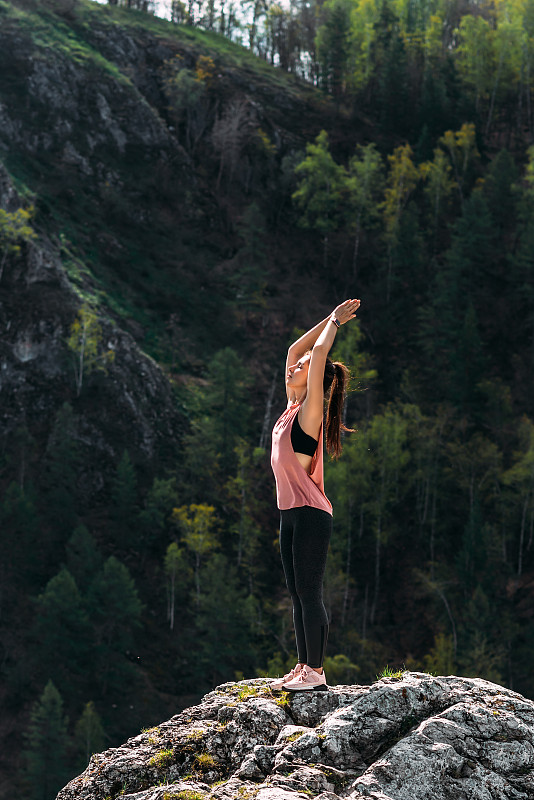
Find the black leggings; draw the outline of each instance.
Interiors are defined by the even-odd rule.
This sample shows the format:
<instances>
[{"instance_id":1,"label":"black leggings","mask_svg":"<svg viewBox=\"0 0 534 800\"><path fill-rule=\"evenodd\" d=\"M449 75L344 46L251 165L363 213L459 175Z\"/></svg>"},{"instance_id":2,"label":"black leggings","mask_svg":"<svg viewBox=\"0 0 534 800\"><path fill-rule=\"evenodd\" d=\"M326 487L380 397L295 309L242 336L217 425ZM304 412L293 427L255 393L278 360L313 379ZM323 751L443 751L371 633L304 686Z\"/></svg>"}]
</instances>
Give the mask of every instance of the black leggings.
<instances>
[{"instance_id":1,"label":"black leggings","mask_svg":"<svg viewBox=\"0 0 534 800\"><path fill-rule=\"evenodd\" d=\"M280 549L286 581L293 603L293 615L297 647L298 661L313 668L319 668L323 665L328 633L328 618L322 595L322 583L325 570L327 553L332 529L332 515L323 510L307 506L281 510L280 533Z\"/></svg>"}]
</instances>

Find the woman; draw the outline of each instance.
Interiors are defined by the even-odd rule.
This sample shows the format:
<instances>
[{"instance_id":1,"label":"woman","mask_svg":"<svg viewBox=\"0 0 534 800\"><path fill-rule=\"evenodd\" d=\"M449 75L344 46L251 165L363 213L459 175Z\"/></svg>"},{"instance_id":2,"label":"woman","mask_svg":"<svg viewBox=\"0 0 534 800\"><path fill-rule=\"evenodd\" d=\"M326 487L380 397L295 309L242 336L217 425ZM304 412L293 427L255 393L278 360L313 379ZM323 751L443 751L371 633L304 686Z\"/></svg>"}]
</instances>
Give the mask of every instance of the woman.
<instances>
[{"instance_id":1,"label":"woman","mask_svg":"<svg viewBox=\"0 0 534 800\"><path fill-rule=\"evenodd\" d=\"M286 583L292 598L298 662L289 673L271 683L271 688L291 691L328 689L323 664L328 632L328 620L322 597L322 585L332 527L332 506L324 492L323 473L323 429L324 395L330 389L326 421L326 445L328 452L337 458L341 451L340 430L349 430L342 424L342 412L348 372L343 364L331 361L328 356L339 326L354 318L361 300L346 300L329 316L301 337L289 348L286 363L287 408L273 427L271 462L276 482L278 508L280 512L280 548Z\"/></svg>"}]
</instances>

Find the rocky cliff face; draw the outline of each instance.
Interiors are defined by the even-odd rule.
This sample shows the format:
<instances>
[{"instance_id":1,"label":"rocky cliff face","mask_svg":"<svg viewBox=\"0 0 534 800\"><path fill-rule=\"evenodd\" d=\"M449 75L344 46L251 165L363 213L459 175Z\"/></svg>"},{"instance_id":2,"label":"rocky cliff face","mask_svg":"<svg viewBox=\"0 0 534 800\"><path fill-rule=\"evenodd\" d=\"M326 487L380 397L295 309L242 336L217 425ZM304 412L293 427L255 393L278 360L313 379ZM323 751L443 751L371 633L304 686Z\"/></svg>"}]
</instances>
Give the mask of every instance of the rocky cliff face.
<instances>
[{"instance_id":1,"label":"rocky cliff face","mask_svg":"<svg viewBox=\"0 0 534 800\"><path fill-rule=\"evenodd\" d=\"M85 772L61 791L56 800L108 800L120 796L124 800L199 800L203 798L281 800L313 797L328 800L345 797L355 800L491 800L534 798L534 702L492 683L477 678L435 677L420 673L406 673L400 678L385 678L370 686L336 686L328 692L285 694L271 692L265 679L223 684L204 697L201 703L115 748L93 756Z\"/></svg>"},{"instance_id":2,"label":"rocky cliff face","mask_svg":"<svg viewBox=\"0 0 534 800\"><path fill-rule=\"evenodd\" d=\"M67 345L70 328L83 301L70 283L56 249L45 236L33 242L25 243L20 254L11 256L6 260L0 284L0 427L5 442L21 424L46 446L46 439L52 428L55 414L66 400L72 405L74 425L72 434L79 448L82 467L77 477L80 497L90 504L104 487L106 477L114 471L124 449L128 448L132 460L140 466L155 469L171 450L178 447L184 424L172 395L172 388L158 365L138 348L132 336L103 314L99 318L103 343L116 354L105 374L97 371L88 375L80 397L76 396L72 355ZM0 164L0 208L13 212L23 204L6 170Z\"/></svg>"}]
</instances>

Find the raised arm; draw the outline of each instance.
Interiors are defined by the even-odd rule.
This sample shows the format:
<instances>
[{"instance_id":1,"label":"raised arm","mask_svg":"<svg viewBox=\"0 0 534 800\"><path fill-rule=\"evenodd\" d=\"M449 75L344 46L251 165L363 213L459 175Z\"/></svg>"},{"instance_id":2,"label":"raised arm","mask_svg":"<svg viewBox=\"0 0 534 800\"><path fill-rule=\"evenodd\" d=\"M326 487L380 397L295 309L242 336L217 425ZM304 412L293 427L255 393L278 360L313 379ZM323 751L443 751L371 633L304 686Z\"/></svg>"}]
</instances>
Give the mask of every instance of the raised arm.
<instances>
[{"instance_id":1,"label":"raised arm","mask_svg":"<svg viewBox=\"0 0 534 800\"><path fill-rule=\"evenodd\" d=\"M326 360L335 338L338 328L333 318L337 319L340 325L345 323L354 318L360 305L360 300L350 299L339 305L327 319L322 331L316 339L312 350L308 372L306 396L300 414L300 422L305 431L316 438L314 431L318 431L322 422L324 394L323 385Z\"/></svg>"},{"instance_id":2,"label":"raised arm","mask_svg":"<svg viewBox=\"0 0 534 800\"><path fill-rule=\"evenodd\" d=\"M307 351L312 349L321 333L328 325L332 315L330 315L304 334L289 347L286 360L286 364L285 375L287 375L289 367L297 362ZM288 399L291 399L290 395L290 391L286 383L286 391Z\"/></svg>"}]
</instances>

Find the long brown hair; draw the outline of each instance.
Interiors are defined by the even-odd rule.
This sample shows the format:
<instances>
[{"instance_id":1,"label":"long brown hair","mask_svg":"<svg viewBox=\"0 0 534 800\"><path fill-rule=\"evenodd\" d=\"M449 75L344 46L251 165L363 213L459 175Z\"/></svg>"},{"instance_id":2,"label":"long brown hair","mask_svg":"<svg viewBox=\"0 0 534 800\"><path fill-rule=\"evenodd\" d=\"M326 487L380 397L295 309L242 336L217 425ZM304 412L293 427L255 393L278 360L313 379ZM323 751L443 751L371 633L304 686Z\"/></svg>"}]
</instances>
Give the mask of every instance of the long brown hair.
<instances>
[{"instance_id":1,"label":"long brown hair","mask_svg":"<svg viewBox=\"0 0 534 800\"><path fill-rule=\"evenodd\" d=\"M327 452L336 460L342 452L341 431L354 432L354 430L346 427L342 420L342 415L346 392L350 376L350 370L341 362L333 362L327 357L324 374L323 387L325 394L329 391L326 419L325 435Z\"/></svg>"}]
</instances>

